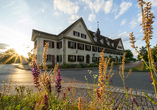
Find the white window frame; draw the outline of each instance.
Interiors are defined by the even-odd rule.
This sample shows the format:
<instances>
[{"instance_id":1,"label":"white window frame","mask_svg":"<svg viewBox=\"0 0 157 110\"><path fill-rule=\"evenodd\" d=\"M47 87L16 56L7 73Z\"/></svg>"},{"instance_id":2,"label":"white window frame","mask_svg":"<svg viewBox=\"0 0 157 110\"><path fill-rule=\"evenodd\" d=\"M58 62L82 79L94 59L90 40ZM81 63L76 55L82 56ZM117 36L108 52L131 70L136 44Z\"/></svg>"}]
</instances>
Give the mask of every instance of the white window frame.
<instances>
[{"instance_id":1,"label":"white window frame","mask_svg":"<svg viewBox=\"0 0 157 110\"><path fill-rule=\"evenodd\" d=\"M95 42L97 42L97 37L94 37Z\"/></svg>"},{"instance_id":2,"label":"white window frame","mask_svg":"<svg viewBox=\"0 0 157 110\"><path fill-rule=\"evenodd\" d=\"M103 45L104 42L102 38L100 41Z\"/></svg>"},{"instance_id":3,"label":"white window frame","mask_svg":"<svg viewBox=\"0 0 157 110\"><path fill-rule=\"evenodd\" d=\"M52 55L47 55L47 59L46 62L52 62Z\"/></svg>"}]
</instances>

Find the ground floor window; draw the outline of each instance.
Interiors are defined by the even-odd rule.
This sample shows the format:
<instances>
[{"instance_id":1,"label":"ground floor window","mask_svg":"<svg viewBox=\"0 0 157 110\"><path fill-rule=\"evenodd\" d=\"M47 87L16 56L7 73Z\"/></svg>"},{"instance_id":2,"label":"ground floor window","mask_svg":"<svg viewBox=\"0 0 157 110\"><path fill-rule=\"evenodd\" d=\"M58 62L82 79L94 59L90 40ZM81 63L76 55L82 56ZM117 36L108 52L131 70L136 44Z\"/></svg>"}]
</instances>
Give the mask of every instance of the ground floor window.
<instances>
[{"instance_id":1,"label":"ground floor window","mask_svg":"<svg viewBox=\"0 0 157 110\"><path fill-rule=\"evenodd\" d=\"M97 61L97 57L92 57L92 62L96 62Z\"/></svg>"},{"instance_id":2,"label":"ground floor window","mask_svg":"<svg viewBox=\"0 0 157 110\"><path fill-rule=\"evenodd\" d=\"M47 60L45 61L50 62L52 61L52 55L47 55Z\"/></svg>"},{"instance_id":3,"label":"ground floor window","mask_svg":"<svg viewBox=\"0 0 157 110\"><path fill-rule=\"evenodd\" d=\"M75 62L76 60L76 55L68 55L68 61L71 62Z\"/></svg>"},{"instance_id":4,"label":"ground floor window","mask_svg":"<svg viewBox=\"0 0 157 110\"><path fill-rule=\"evenodd\" d=\"M77 61L81 62L84 61L84 56L77 56Z\"/></svg>"}]
</instances>

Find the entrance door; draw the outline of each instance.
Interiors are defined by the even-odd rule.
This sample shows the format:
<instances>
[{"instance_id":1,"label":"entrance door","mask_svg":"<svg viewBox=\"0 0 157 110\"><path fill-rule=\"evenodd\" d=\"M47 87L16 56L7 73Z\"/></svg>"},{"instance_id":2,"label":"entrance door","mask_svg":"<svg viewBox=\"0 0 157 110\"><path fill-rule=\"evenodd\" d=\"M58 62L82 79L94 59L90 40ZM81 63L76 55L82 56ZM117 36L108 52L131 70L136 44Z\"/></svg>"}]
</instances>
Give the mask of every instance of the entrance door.
<instances>
[{"instance_id":1,"label":"entrance door","mask_svg":"<svg viewBox=\"0 0 157 110\"><path fill-rule=\"evenodd\" d=\"M55 65L55 59L53 54L52 57L52 65Z\"/></svg>"},{"instance_id":2,"label":"entrance door","mask_svg":"<svg viewBox=\"0 0 157 110\"><path fill-rule=\"evenodd\" d=\"M90 63L90 56L88 55L86 55L86 63L90 64L88 63Z\"/></svg>"}]
</instances>

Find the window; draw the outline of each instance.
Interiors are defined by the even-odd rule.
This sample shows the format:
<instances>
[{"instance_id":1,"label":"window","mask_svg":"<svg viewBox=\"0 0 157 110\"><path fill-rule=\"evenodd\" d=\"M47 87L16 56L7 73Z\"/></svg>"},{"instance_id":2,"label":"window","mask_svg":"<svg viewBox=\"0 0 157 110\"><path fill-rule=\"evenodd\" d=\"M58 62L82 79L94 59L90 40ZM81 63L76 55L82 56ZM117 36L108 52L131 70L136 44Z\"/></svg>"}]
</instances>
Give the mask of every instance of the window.
<instances>
[{"instance_id":1,"label":"window","mask_svg":"<svg viewBox=\"0 0 157 110\"><path fill-rule=\"evenodd\" d=\"M79 44L78 42L78 49L84 50L84 44Z\"/></svg>"},{"instance_id":2,"label":"window","mask_svg":"<svg viewBox=\"0 0 157 110\"><path fill-rule=\"evenodd\" d=\"M57 55L57 62L62 62L62 55Z\"/></svg>"},{"instance_id":3,"label":"window","mask_svg":"<svg viewBox=\"0 0 157 110\"><path fill-rule=\"evenodd\" d=\"M91 50L91 46L87 45L86 46L86 50L90 51Z\"/></svg>"},{"instance_id":4,"label":"window","mask_svg":"<svg viewBox=\"0 0 157 110\"><path fill-rule=\"evenodd\" d=\"M34 43L34 50L37 46L37 39Z\"/></svg>"},{"instance_id":5,"label":"window","mask_svg":"<svg viewBox=\"0 0 157 110\"><path fill-rule=\"evenodd\" d=\"M68 61L71 62L75 62L76 60L76 55L68 55Z\"/></svg>"},{"instance_id":6,"label":"window","mask_svg":"<svg viewBox=\"0 0 157 110\"><path fill-rule=\"evenodd\" d=\"M48 43L50 45L47 47L51 48L54 48L54 42L45 40L44 39L43 48L45 44Z\"/></svg>"},{"instance_id":7,"label":"window","mask_svg":"<svg viewBox=\"0 0 157 110\"><path fill-rule=\"evenodd\" d=\"M118 48L122 49L122 46L118 46Z\"/></svg>"},{"instance_id":8,"label":"window","mask_svg":"<svg viewBox=\"0 0 157 110\"><path fill-rule=\"evenodd\" d=\"M114 47L114 43L110 44Z\"/></svg>"},{"instance_id":9,"label":"window","mask_svg":"<svg viewBox=\"0 0 157 110\"><path fill-rule=\"evenodd\" d=\"M98 52L100 52L104 49L99 47L98 50Z\"/></svg>"},{"instance_id":10,"label":"window","mask_svg":"<svg viewBox=\"0 0 157 110\"><path fill-rule=\"evenodd\" d=\"M97 37L94 37L94 41L97 42Z\"/></svg>"},{"instance_id":11,"label":"window","mask_svg":"<svg viewBox=\"0 0 157 110\"><path fill-rule=\"evenodd\" d=\"M45 61L49 62L52 62L52 55L47 55L47 60Z\"/></svg>"},{"instance_id":12,"label":"window","mask_svg":"<svg viewBox=\"0 0 157 110\"><path fill-rule=\"evenodd\" d=\"M95 53L97 51L97 47L95 47L93 46L92 48Z\"/></svg>"},{"instance_id":13,"label":"window","mask_svg":"<svg viewBox=\"0 0 157 110\"><path fill-rule=\"evenodd\" d=\"M108 42L108 38L106 38L107 43Z\"/></svg>"},{"instance_id":14,"label":"window","mask_svg":"<svg viewBox=\"0 0 157 110\"><path fill-rule=\"evenodd\" d=\"M68 48L76 49L76 43L69 41L68 42Z\"/></svg>"},{"instance_id":15,"label":"window","mask_svg":"<svg viewBox=\"0 0 157 110\"><path fill-rule=\"evenodd\" d=\"M92 62L96 62L97 61L97 57L92 57Z\"/></svg>"},{"instance_id":16,"label":"window","mask_svg":"<svg viewBox=\"0 0 157 110\"><path fill-rule=\"evenodd\" d=\"M58 49L62 48L62 40L61 42L57 42L57 47Z\"/></svg>"},{"instance_id":17,"label":"window","mask_svg":"<svg viewBox=\"0 0 157 110\"><path fill-rule=\"evenodd\" d=\"M108 40L107 44L110 45L110 42Z\"/></svg>"},{"instance_id":18,"label":"window","mask_svg":"<svg viewBox=\"0 0 157 110\"><path fill-rule=\"evenodd\" d=\"M84 56L77 56L77 61L81 62L84 61Z\"/></svg>"},{"instance_id":19,"label":"window","mask_svg":"<svg viewBox=\"0 0 157 110\"><path fill-rule=\"evenodd\" d=\"M81 37L86 39L86 35L85 34L81 34Z\"/></svg>"},{"instance_id":20,"label":"window","mask_svg":"<svg viewBox=\"0 0 157 110\"><path fill-rule=\"evenodd\" d=\"M80 33L75 31L74 31L73 30L73 35L78 36L78 38Z\"/></svg>"},{"instance_id":21,"label":"window","mask_svg":"<svg viewBox=\"0 0 157 110\"><path fill-rule=\"evenodd\" d=\"M102 44L104 43L102 38L100 41Z\"/></svg>"}]
</instances>

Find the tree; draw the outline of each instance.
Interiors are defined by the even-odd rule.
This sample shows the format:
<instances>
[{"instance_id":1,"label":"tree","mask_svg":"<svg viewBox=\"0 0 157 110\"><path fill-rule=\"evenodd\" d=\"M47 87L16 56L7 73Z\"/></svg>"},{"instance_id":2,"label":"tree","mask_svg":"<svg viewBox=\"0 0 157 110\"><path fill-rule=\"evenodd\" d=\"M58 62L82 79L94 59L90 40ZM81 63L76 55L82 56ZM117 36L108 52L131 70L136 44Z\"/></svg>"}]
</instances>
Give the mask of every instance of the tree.
<instances>
[{"instance_id":1,"label":"tree","mask_svg":"<svg viewBox=\"0 0 157 110\"><path fill-rule=\"evenodd\" d=\"M16 62L20 62L17 52L16 53L15 49L9 49L5 51L6 52L1 53L0 58L1 59L0 62L10 64L10 63L14 63L15 62L15 58L16 59ZM17 60L16 58L17 57Z\"/></svg>"},{"instance_id":2,"label":"tree","mask_svg":"<svg viewBox=\"0 0 157 110\"><path fill-rule=\"evenodd\" d=\"M155 47L154 45L154 48L152 50L152 57L156 63L157 59L157 46Z\"/></svg>"},{"instance_id":3,"label":"tree","mask_svg":"<svg viewBox=\"0 0 157 110\"><path fill-rule=\"evenodd\" d=\"M126 56L126 59L132 60L133 58L133 52L132 54L131 50L127 49L128 50L124 50L124 52L127 52L125 58Z\"/></svg>"},{"instance_id":4,"label":"tree","mask_svg":"<svg viewBox=\"0 0 157 110\"><path fill-rule=\"evenodd\" d=\"M140 47L139 54L142 55L144 60L147 61L148 61L148 54L147 50L143 45L141 49ZM138 54L138 56L139 56L139 55ZM139 58L138 57L138 59L139 59Z\"/></svg>"}]
</instances>

